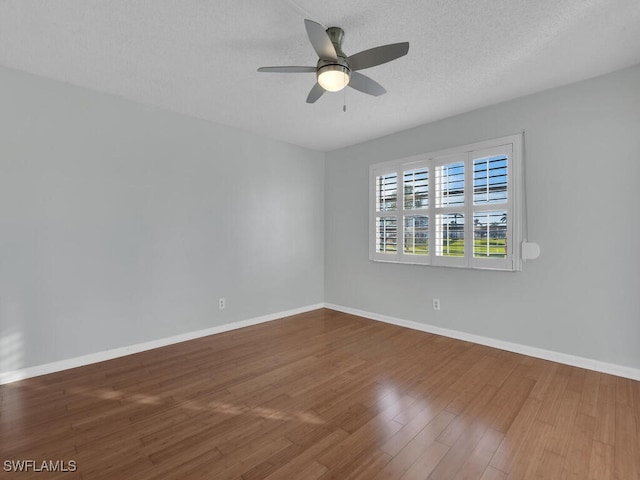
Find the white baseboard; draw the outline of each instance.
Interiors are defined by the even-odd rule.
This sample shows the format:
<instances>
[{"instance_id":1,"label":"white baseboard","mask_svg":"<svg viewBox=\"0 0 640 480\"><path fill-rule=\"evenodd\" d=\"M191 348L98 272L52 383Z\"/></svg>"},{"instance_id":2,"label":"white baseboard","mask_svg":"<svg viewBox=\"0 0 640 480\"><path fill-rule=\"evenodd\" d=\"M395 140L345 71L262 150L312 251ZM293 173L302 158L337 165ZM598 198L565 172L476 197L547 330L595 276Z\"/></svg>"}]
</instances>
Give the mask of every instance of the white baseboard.
<instances>
[{"instance_id":1,"label":"white baseboard","mask_svg":"<svg viewBox=\"0 0 640 480\"><path fill-rule=\"evenodd\" d=\"M640 369L614 364L568 354L481 336L407 320L397 318L333 304L325 303L326 308L366 318L412 329L475 343L529 356L552 361L577 367L640 381Z\"/></svg>"},{"instance_id":2,"label":"white baseboard","mask_svg":"<svg viewBox=\"0 0 640 480\"><path fill-rule=\"evenodd\" d=\"M24 379L56 372L116 358L177 343L258 324L271 321L285 317L323 308L325 304L317 304L308 306L262 316L178 335L137 344L108 350L45 364L20 369L3 373L0 372L0 385L10 383Z\"/></svg>"},{"instance_id":3,"label":"white baseboard","mask_svg":"<svg viewBox=\"0 0 640 480\"><path fill-rule=\"evenodd\" d=\"M330 309L412 329L444 336L556 362L640 381L640 369L609 363L572 355L481 336L407 320L328 303L321 303L218 326L142 343L94 353L41 365L0 373L0 385L10 383L24 379L91 364L194 339L271 321L285 317L324 308Z\"/></svg>"}]
</instances>

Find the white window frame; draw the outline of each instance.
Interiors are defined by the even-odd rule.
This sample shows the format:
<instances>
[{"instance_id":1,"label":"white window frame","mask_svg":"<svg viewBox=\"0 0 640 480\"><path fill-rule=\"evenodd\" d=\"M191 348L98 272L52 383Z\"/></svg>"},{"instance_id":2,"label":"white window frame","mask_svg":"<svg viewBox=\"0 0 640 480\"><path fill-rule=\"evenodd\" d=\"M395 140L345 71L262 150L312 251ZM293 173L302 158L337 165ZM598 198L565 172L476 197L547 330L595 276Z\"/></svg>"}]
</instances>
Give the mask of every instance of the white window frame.
<instances>
[{"instance_id":1,"label":"white window frame","mask_svg":"<svg viewBox=\"0 0 640 480\"><path fill-rule=\"evenodd\" d=\"M522 236L523 148L523 134L517 134L439 151L371 165L369 171L370 216L369 221L369 257L371 261L398 263L431 265L435 266L509 271L518 271L522 270L521 249ZM507 201L502 203L479 205L473 205L474 192L473 187L473 161L499 154L507 154ZM507 258L483 257L474 257L474 212L496 212L507 212L506 234L507 238ZM450 206L436 205L435 184L436 167L457 162L464 162L464 206ZM458 257L436 255L436 214L459 213L464 215L464 255ZM405 209L404 189L403 180L405 171L428 167L429 183L428 207L419 209ZM404 217L413 215L428 215L428 254L417 255L404 253ZM396 210L376 212L376 180L380 175L395 174L397 179ZM397 228L397 251L393 253L376 252L376 220L380 217L395 217Z\"/></svg>"}]
</instances>

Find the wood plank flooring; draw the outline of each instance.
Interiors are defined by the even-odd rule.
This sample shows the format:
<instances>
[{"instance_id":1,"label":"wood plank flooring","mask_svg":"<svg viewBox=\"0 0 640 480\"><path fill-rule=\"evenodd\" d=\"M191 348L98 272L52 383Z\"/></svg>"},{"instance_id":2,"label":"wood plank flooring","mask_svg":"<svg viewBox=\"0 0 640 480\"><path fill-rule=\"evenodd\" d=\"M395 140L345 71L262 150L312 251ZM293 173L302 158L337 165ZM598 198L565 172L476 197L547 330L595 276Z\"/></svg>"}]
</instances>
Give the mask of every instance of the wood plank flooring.
<instances>
[{"instance_id":1,"label":"wood plank flooring","mask_svg":"<svg viewBox=\"0 0 640 480\"><path fill-rule=\"evenodd\" d=\"M0 478L111 479L329 480L438 479L511 480L515 479L640 480L640 382L615 377L322 309L288 318L49 375L0 386ZM76 461L76 472L6 472L6 461Z\"/></svg>"}]
</instances>

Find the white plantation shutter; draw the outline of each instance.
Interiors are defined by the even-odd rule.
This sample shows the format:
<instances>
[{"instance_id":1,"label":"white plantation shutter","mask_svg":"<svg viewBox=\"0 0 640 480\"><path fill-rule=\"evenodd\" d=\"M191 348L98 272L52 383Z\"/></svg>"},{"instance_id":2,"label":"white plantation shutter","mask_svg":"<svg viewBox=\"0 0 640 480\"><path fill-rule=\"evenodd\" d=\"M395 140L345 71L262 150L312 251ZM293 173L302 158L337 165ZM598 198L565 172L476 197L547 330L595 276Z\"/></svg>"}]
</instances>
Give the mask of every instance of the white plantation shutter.
<instances>
[{"instance_id":1,"label":"white plantation shutter","mask_svg":"<svg viewBox=\"0 0 640 480\"><path fill-rule=\"evenodd\" d=\"M433 265L465 267L465 254L466 250L465 243L466 193L468 189L466 182L466 175L468 168L466 164L467 153L458 153L451 155L436 156L432 159L435 173L434 198L434 254Z\"/></svg>"},{"instance_id":2,"label":"white plantation shutter","mask_svg":"<svg viewBox=\"0 0 640 480\"><path fill-rule=\"evenodd\" d=\"M429 199L428 195L429 177L429 170L427 165L417 168L403 171L403 180L404 210L419 210L427 208Z\"/></svg>"},{"instance_id":3,"label":"white plantation shutter","mask_svg":"<svg viewBox=\"0 0 640 480\"><path fill-rule=\"evenodd\" d=\"M398 175L396 171L383 168L373 172L374 212L374 241L370 248L370 257L373 256L378 260L397 261L399 236L398 229L399 224L398 209Z\"/></svg>"},{"instance_id":4,"label":"white plantation shutter","mask_svg":"<svg viewBox=\"0 0 640 480\"><path fill-rule=\"evenodd\" d=\"M402 262L409 263L430 263L429 238L429 191L430 173L429 162L422 161L412 162L402 165L400 170L402 183L400 191L402 199L401 203L402 209L402 248L399 255Z\"/></svg>"},{"instance_id":5,"label":"white plantation shutter","mask_svg":"<svg viewBox=\"0 0 640 480\"><path fill-rule=\"evenodd\" d=\"M519 186L521 182L522 136L516 135L372 166L370 170L371 200L370 235L370 260L427 264L442 266L506 270L520 270L520 250Z\"/></svg>"},{"instance_id":6,"label":"white plantation shutter","mask_svg":"<svg viewBox=\"0 0 640 480\"><path fill-rule=\"evenodd\" d=\"M473 203L471 210L473 225L473 250L469 260L472 267L480 267L487 265L497 269L512 269L513 264L512 257L513 226L509 223L512 207L510 200L512 189L512 182L509 175L513 161L513 144L507 144L494 147L475 150L469 153L469 162L473 169Z\"/></svg>"},{"instance_id":7,"label":"white plantation shutter","mask_svg":"<svg viewBox=\"0 0 640 480\"><path fill-rule=\"evenodd\" d=\"M394 173L383 174L376 177L376 211L380 212L397 210L397 175L394 171Z\"/></svg>"}]
</instances>

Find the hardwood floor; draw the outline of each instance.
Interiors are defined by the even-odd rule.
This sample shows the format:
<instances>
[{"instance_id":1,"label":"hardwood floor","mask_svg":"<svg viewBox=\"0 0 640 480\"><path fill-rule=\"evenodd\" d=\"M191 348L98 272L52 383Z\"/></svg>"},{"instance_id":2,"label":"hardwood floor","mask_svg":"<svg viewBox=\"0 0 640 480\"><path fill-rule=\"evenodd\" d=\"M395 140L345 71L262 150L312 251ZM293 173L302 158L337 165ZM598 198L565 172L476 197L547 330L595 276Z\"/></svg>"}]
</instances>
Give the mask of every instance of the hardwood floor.
<instances>
[{"instance_id":1,"label":"hardwood floor","mask_svg":"<svg viewBox=\"0 0 640 480\"><path fill-rule=\"evenodd\" d=\"M117 479L327 480L332 479L549 479L640 480L640 382L624 379L326 310L317 311L7 385L0 387L0 449L4 478ZM76 472L6 472L7 461L76 461Z\"/></svg>"}]
</instances>

